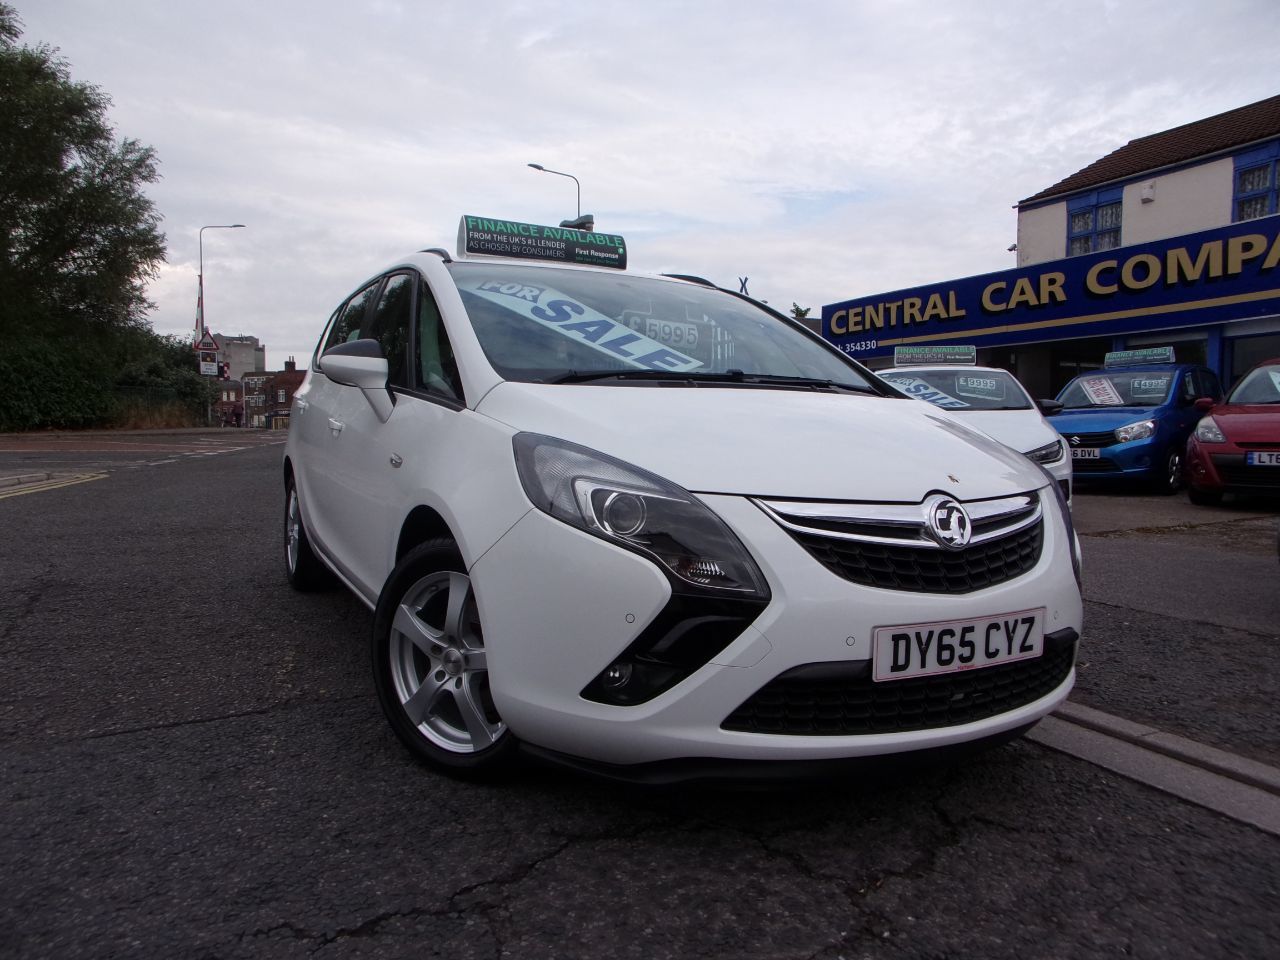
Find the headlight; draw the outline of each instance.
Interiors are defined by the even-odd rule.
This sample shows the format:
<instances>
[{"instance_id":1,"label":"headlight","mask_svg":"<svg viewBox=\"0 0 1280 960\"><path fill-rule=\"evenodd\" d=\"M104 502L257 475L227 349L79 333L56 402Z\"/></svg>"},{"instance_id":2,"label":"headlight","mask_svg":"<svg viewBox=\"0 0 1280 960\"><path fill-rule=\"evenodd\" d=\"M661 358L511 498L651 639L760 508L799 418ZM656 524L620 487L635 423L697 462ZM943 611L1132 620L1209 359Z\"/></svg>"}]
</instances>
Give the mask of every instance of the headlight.
<instances>
[{"instance_id":1,"label":"headlight","mask_svg":"<svg viewBox=\"0 0 1280 960\"><path fill-rule=\"evenodd\" d=\"M1024 453L1028 457L1039 464L1047 464L1056 463L1064 457L1064 444L1060 439Z\"/></svg>"},{"instance_id":2,"label":"headlight","mask_svg":"<svg viewBox=\"0 0 1280 960\"><path fill-rule=\"evenodd\" d=\"M1154 435L1156 431L1155 420L1145 420L1128 424L1115 429L1116 438L1121 442L1145 439Z\"/></svg>"},{"instance_id":3,"label":"headlight","mask_svg":"<svg viewBox=\"0 0 1280 960\"><path fill-rule=\"evenodd\" d=\"M1210 443L1225 443L1227 439L1212 416L1205 416L1198 423L1194 435L1197 440Z\"/></svg>"},{"instance_id":4,"label":"headlight","mask_svg":"<svg viewBox=\"0 0 1280 960\"><path fill-rule=\"evenodd\" d=\"M672 576L674 588L686 592L711 592L768 598L769 592L762 573L739 540L713 512L684 489L660 477L593 450L546 436L522 432L513 438L516 468L530 502L551 516L591 534L648 557Z\"/></svg>"}]
</instances>

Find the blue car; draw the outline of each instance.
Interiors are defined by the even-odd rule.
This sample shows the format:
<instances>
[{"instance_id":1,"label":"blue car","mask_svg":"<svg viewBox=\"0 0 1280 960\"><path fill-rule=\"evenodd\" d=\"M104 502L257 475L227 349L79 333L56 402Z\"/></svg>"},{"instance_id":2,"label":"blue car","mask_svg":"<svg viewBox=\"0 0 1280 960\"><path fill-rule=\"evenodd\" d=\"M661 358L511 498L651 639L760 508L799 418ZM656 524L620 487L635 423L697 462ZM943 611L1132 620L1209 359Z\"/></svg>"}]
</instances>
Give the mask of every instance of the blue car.
<instances>
[{"instance_id":1,"label":"blue car","mask_svg":"<svg viewBox=\"0 0 1280 960\"><path fill-rule=\"evenodd\" d=\"M1057 397L1063 409L1050 417L1050 423L1063 435L1071 454L1075 481L1145 486L1154 492L1172 494L1182 486L1182 458L1188 437L1201 415L1194 406L1196 400L1205 397L1220 401L1222 393L1217 376L1205 366L1173 362L1172 348L1108 354L1104 369L1079 375L1069 383Z\"/></svg>"}]
</instances>

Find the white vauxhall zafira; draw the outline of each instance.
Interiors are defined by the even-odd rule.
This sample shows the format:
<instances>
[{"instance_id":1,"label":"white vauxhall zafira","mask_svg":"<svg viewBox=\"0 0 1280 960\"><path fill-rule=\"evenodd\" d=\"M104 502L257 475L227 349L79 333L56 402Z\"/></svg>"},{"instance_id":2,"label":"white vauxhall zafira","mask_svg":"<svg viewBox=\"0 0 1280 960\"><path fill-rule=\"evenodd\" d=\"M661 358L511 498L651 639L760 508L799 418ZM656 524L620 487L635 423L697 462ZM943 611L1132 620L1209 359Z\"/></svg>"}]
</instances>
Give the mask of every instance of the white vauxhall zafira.
<instances>
[{"instance_id":1,"label":"white vauxhall zafira","mask_svg":"<svg viewBox=\"0 0 1280 960\"><path fill-rule=\"evenodd\" d=\"M293 406L284 463L286 561L290 583L306 591L341 582L373 610L372 661L378 696L393 730L418 759L457 776L493 775L527 752L626 778L649 779L840 767L852 759L957 747L1015 736L1056 707L1071 689L1082 615L1077 539L1060 489L1039 465L930 407L905 398L796 322L743 295L691 278L628 272L622 237L466 216L455 254L437 248L408 256L362 284L331 316Z\"/></svg>"}]
</instances>

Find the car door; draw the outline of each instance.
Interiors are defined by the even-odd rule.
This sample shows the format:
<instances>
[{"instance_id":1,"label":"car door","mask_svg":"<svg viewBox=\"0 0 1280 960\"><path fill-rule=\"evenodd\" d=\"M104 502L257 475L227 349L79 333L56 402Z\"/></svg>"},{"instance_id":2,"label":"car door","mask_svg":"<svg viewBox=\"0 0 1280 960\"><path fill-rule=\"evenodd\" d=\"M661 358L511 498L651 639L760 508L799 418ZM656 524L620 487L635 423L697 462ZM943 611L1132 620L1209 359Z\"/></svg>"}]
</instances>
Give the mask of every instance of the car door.
<instances>
[{"instance_id":1,"label":"car door","mask_svg":"<svg viewBox=\"0 0 1280 960\"><path fill-rule=\"evenodd\" d=\"M342 404L341 427L335 446L340 455L345 505L340 523L352 574L372 601L393 567L401 524L417 501L422 485L428 484L432 459L448 456L447 447L463 405L461 386L433 295L417 271L411 270L388 275L369 320L366 338L377 340L388 363L388 389L393 401L392 412L384 423L357 388L346 388L354 402Z\"/></svg>"},{"instance_id":2,"label":"car door","mask_svg":"<svg viewBox=\"0 0 1280 960\"><path fill-rule=\"evenodd\" d=\"M317 548L350 579L347 509L351 501L350 487L359 481L353 474L354 468L343 454L341 435L359 405L368 406L359 390L332 381L314 363L306 387L295 400L296 416L290 430L296 430L301 455L297 458L296 476L308 531ZM364 337L383 278L379 277L363 286L340 307L326 332L319 354L334 346Z\"/></svg>"}]
</instances>

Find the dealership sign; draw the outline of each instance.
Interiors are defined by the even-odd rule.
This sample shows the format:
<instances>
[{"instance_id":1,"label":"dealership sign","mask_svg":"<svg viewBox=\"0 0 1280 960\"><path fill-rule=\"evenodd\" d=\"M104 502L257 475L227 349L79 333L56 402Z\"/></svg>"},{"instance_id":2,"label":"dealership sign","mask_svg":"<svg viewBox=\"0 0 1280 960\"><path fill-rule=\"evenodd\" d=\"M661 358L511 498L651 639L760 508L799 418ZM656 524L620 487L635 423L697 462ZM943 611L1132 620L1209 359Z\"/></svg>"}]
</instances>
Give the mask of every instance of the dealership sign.
<instances>
[{"instance_id":1,"label":"dealership sign","mask_svg":"<svg viewBox=\"0 0 1280 960\"><path fill-rule=\"evenodd\" d=\"M854 299L822 307L822 336L858 360L891 355L896 347L957 341L986 347L1085 337L1106 336L1232 321L1280 313L1280 217L1268 217L1212 230L933 285Z\"/></svg>"}]
</instances>

